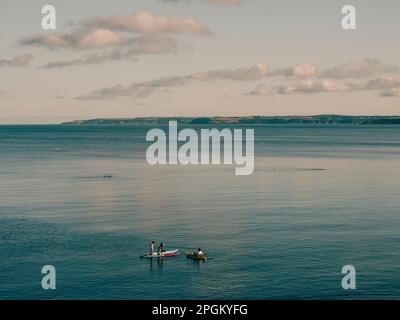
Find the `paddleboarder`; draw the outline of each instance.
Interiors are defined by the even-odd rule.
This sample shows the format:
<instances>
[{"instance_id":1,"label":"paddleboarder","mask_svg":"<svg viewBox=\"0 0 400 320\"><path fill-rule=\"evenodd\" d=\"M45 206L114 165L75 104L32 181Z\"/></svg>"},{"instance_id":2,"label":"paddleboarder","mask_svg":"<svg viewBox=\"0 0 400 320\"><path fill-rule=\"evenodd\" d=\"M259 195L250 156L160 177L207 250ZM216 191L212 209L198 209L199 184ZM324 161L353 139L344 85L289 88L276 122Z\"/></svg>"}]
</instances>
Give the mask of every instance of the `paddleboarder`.
<instances>
[{"instance_id":1,"label":"paddleboarder","mask_svg":"<svg viewBox=\"0 0 400 320\"><path fill-rule=\"evenodd\" d=\"M153 254L154 252L155 241L153 240L150 245L150 253Z\"/></svg>"},{"instance_id":2,"label":"paddleboarder","mask_svg":"<svg viewBox=\"0 0 400 320\"><path fill-rule=\"evenodd\" d=\"M158 254L161 255L163 255L161 254L165 252L165 251L163 242L161 242L158 248Z\"/></svg>"},{"instance_id":3,"label":"paddleboarder","mask_svg":"<svg viewBox=\"0 0 400 320\"><path fill-rule=\"evenodd\" d=\"M203 257L204 255L203 250L202 252L201 248L198 248L197 252L196 252L193 254L197 257Z\"/></svg>"}]
</instances>

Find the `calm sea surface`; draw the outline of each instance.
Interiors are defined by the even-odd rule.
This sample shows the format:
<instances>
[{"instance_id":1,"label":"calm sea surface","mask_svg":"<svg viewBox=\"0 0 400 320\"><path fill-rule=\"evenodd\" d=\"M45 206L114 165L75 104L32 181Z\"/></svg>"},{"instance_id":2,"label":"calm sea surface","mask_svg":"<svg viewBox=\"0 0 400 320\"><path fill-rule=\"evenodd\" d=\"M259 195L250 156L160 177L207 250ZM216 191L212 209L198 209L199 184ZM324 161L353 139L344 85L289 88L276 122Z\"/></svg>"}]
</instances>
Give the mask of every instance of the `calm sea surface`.
<instances>
[{"instance_id":1,"label":"calm sea surface","mask_svg":"<svg viewBox=\"0 0 400 320\"><path fill-rule=\"evenodd\" d=\"M150 128L142 126L0 126L0 299L105 299L333 299L400 298L400 126L288 126L255 126L255 170L252 176L235 176L234 166L149 166L145 160L145 135ZM184 256L154 260L139 258L153 239L164 242L169 249L203 248L211 259L204 263L187 260ZM41 288L41 267L47 264L54 265L57 271L57 290L47 292ZM346 291L341 288L342 265L353 264L357 271L357 289Z\"/></svg>"}]
</instances>

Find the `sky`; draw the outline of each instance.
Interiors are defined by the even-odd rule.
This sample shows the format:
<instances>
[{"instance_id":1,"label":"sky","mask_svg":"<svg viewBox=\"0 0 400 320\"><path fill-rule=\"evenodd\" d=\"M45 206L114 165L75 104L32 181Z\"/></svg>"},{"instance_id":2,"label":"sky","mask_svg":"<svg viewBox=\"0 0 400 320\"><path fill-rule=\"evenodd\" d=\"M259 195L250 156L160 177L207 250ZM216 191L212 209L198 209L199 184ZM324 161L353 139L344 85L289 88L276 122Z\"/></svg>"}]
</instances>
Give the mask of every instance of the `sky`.
<instances>
[{"instance_id":1,"label":"sky","mask_svg":"<svg viewBox=\"0 0 400 320\"><path fill-rule=\"evenodd\" d=\"M2 0L0 6L0 124L39 123L56 123L78 119L159 116L217 116L338 114L361 115L400 115L400 2L396 0L321 1L317 0L292 1L246 0L89 0L83 1ZM349 3L356 8L356 30L344 30L341 25L342 16L341 8ZM43 5L52 4L56 10L56 30L43 30L41 25Z\"/></svg>"}]
</instances>

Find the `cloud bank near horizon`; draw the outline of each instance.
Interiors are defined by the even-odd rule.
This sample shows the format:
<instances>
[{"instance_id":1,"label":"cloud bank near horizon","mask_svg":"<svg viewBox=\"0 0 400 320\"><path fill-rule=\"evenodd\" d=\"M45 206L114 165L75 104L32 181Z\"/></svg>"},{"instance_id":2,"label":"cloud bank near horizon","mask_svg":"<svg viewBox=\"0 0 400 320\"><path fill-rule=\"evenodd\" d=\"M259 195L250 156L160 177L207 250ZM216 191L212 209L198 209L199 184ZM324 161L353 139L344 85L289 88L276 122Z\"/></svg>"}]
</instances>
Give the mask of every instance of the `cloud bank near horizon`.
<instances>
[{"instance_id":1,"label":"cloud bank near horizon","mask_svg":"<svg viewBox=\"0 0 400 320\"><path fill-rule=\"evenodd\" d=\"M19 55L15 55L13 58L7 59L0 59L0 66L23 67L24 66L28 66L33 59L34 58L33 55L29 54L17 54Z\"/></svg>"},{"instance_id":2,"label":"cloud bank near horizon","mask_svg":"<svg viewBox=\"0 0 400 320\"><path fill-rule=\"evenodd\" d=\"M76 97L79 100L104 100L122 97L128 97L141 98L146 97L157 91L158 88L166 88L183 86L193 81L201 81L206 82L224 80L247 82L262 81L269 78L276 77L285 83L279 85L269 86L263 83L259 84L252 90L244 95L251 96L258 96L298 94L314 94L328 92L379 91L383 91L378 95L383 97L392 96L397 96L397 90L400 86L399 68L392 65L386 65L375 59L366 59L360 62L355 61L328 69L320 71L318 66L313 64L301 64L286 68L273 70L266 64L259 64L246 68L213 70L188 74L183 76L172 76L159 78L144 82L138 82L125 86L120 84L98 90Z\"/></svg>"},{"instance_id":3,"label":"cloud bank near horizon","mask_svg":"<svg viewBox=\"0 0 400 320\"><path fill-rule=\"evenodd\" d=\"M76 97L79 100L105 100L123 96L132 96L138 98L147 96L151 94L159 88L166 88L182 86L192 81L212 81L221 80L244 81L253 81L260 80L266 76L268 72L268 66L264 64L260 64L245 68L210 70L212 71L194 73L183 76L174 76L164 77L144 82L138 82L127 86L123 86L119 84L112 87L100 89L87 94Z\"/></svg>"}]
</instances>

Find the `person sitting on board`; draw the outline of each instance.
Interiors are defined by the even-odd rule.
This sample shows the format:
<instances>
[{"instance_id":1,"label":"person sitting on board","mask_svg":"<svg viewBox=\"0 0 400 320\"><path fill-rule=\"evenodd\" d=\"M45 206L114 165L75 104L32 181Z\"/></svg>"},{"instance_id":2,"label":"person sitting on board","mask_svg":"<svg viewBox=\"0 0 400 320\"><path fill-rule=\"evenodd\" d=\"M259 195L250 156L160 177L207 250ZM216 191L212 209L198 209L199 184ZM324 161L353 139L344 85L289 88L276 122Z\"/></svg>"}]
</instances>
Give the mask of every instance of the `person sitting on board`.
<instances>
[{"instance_id":1,"label":"person sitting on board","mask_svg":"<svg viewBox=\"0 0 400 320\"><path fill-rule=\"evenodd\" d=\"M165 252L164 246L163 242L161 242L158 248L158 254L161 255Z\"/></svg>"},{"instance_id":2,"label":"person sitting on board","mask_svg":"<svg viewBox=\"0 0 400 320\"><path fill-rule=\"evenodd\" d=\"M155 241L153 240L150 245L150 254L154 254L154 249Z\"/></svg>"},{"instance_id":3,"label":"person sitting on board","mask_svg":"<svg viewBox=\"0 0 400 320\"><path fill-rule=\"evenodd\" d=\"M194 256L199 257L203 257L204 255L203 250L202 252L201 248L198 248L197 252L194 253Z\"/></svg>"}]
</instances>

